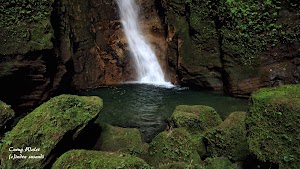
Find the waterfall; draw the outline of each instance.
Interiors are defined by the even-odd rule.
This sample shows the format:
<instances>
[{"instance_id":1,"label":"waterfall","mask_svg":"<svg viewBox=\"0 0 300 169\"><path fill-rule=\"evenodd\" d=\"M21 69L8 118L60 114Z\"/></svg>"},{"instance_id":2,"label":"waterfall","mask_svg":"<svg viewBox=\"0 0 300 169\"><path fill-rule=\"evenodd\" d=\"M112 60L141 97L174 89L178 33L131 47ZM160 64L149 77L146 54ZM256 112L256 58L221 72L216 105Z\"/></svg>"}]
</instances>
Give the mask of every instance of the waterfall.
<instances>
[{"instance_id":1,"label":"waterfall","mask_svg":"<svg viewBox=\"0 0 300 169\"><path fill-rule=\"evenodd\" d=\"M127 38L130 50L134 60L138 77L137 78L137 83L142 83L167 86L173 85L165 80L163 71L160 65L154 52L143 35L139 26L138 20L139 16L139 7L134 0L116 0L118 5L123 26L125 34Z\"/></svg>"}]
</instances>

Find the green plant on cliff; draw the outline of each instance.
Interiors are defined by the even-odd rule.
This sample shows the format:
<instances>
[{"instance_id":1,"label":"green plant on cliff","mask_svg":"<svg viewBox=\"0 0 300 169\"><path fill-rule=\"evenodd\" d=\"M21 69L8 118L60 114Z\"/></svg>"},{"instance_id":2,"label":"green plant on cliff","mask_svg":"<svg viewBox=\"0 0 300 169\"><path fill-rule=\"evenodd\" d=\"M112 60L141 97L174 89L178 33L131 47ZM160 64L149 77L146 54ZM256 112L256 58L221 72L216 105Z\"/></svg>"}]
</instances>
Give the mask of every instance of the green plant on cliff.
<instances>
[{"instance_id":1,"label":"green plant on cliff","mask_svg":"<svg viewBox=\"0 0 300 169\"><path fill-rule=\"evenodd\" d=\"M52 4L54 0L0 0L1 4L0 9L0 32L1 37L0 42L0 55L15 54L26 53L29 51L37 50L50 49L54 46L52 46L51 38L53 37L53 33L52 28L50 23L50 19L52 10Z\"/></svg>"},{"instance_id":2,"label":"green plant on cliff","mask_svg":"<svg viewBox=\"0 0 300 169\"><path fill-rule=\"evenodd\" d=\"M275 45L278 41L276 37L282 26L275 23L278 16L278 11L281 7L277 3L272 0L260 1L254 0L250 1L230 0L225 0L222 7L220 12L221 16L221 21L224 25L222 32L224 36L224 43L226 48L229 48L229 50L236 50L240 52L241 56L241 60L244 65L252 65L254 60L259 52L263 51L267 46L269 44Z\"/></svg>"},{"instance_id":3,"label":"green plant on cliff","mask_svg":"<svg viewBox=\"0 0 300 169\"><path fill-rule=\"evenodd\" d=\"M29 22L35 22L46 19L50 14L51 13L51 9L52 1L46 0L0 0L1 4L0 9L1 13L0 14L1 21L0 22L1 27L6 26L17 24L24 21Z\"/></svg>"},{"instance_id":4,"label":"green plant on cliff","mask_svg":"<svg viewBox=\"0 0 300 169\"><path fill-rule=\"evenodd\" d=\"M209 10L210 15L214 18L219 25L222 37L223 51L226 53L230 53L235 57L240 57L241 64L246 65L253 65L258 56L259 53L265 51L266 49L274 47L279 44L287 44L295 42L299 42L300 31L299 28L299 22L296 24L289 22L283 20L289 20L283 17L293 18L295 20L299 19L299 2L293 1L267 0L262 1L256 0L245 1L243 0L222 0L218 1L210 0L206 1L206 5ZM283 10L292 11L287 17Z\"/></svg>"}]
</instances>

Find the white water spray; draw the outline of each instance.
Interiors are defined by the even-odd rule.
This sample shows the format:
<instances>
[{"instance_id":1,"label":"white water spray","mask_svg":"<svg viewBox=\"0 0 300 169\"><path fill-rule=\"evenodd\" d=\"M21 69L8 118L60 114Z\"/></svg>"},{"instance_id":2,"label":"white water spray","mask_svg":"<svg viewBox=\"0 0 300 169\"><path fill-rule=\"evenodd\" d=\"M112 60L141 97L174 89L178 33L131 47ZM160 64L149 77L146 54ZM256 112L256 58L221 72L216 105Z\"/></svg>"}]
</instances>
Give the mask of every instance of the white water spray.
<instances>
[{"instance_id":1,"label":"white water spray","mask_svg":"<svg viewBox=\"0 0 300 169\"><path fill-rule=\"evenodd\" d=\"M140 28L138 23L139 9L138 5L136 4L135 0L116 0L117 4L118 4L122 22L123 28L128 41L129 47L133 56L135 62L137 74L138 75L137 79L137 83L142 83L158 85L167 86L173 85L169 82L166 82L163 71L162 70L154 52L146 40L143 36Z\"/></svg>"}]
</instances>

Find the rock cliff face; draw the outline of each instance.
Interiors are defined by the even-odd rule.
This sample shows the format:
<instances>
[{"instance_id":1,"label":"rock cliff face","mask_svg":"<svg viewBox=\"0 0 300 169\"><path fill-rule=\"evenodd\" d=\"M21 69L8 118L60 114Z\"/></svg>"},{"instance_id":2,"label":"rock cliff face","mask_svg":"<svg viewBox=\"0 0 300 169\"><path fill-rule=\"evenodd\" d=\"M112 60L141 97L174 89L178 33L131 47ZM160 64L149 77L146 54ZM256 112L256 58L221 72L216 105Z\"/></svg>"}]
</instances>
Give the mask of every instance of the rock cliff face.
<instances>
[{"instance_id":1,"label":"rock cliff face","mask_svg":"<svg viewBox=\"0 0 300 169\"><path fill-rule=\"evenodd\" d=\"M52 95L72 90L77 90L91 88L101 85L110 85L129 80L134 80L134 66L131 59L126 38L123 32L119 18L117 4L113 1L109 0L99 1L94 0L84 1L74 0L76 1L64 0L42 1L33 0L24 2L18 6L13 2L4 2L5 11L2 15L6 18L1 24L0 78L1 82L0 93L1 93L0 100L3 100L10 104L16 109L25 110L41 103ZM153 0L139 0L138 2L141 7L141 17L143 28L146 33L146 36L158 55L161 65L167 70L168 67L165 53L167 48L167 44L164 37L164 28L162 22L156 9L156 2Z\"/></svg>"},{"instance_id":2,"label":"rock cliff face","mask_svg":"<svg viewBox=\"0 0 300 169\"><path fill-rule=\"evenodd\" d=\"M229 94L240 95L246 95L259 88L266 86L275 86L280 84L299 83L299 76L300 72L299 61L300 52L299 29L300 18L299 17L299 2L291 0L283 2L270 0L265 2L251 1L247 2L222 0L218 1L205 1L197 0L193 1L187 0L182 1L176 0L161 0L162 7L165 11L165 22L167 26L168 57L171 66L175 68L181 84L191 86L208 88L217 90L222 89Z\"/></svg>"},{"instance_id":3,"label":"rock cliff face","mask_svg":"<svg viewBox=\"0 0 300 169\"><path fill-rule=\"evenodd\" d=\"M1 2L2 6L1 7L1 12L0 33L0 79L1 83L0 92L0 99L15 107L16 106L21 109L30 107L44 99L51 93L53 89L57 89L58 87L56 83L59 83L64 73L57 68L65 69L65 67L58 56L57 56L53 47L53 29L50 22L51 14L52 10L51 6L54 1L43 1L32 1L28 2L10 1Z\"/></svg>"},{"instance_id":4,"label":"rock cliff face","mask_svg":"<svg viewBox=\"0 0 300 169\"><path fill-rule=\"evenodd\" d=\"M300 70L299 13L299 2L292 0L285 2L280 2L273 0L262 2L250 1L252 2L221 0L217 1L163 0L137 0L140 7L141 24L147 38L154 49L165 72L167 78L173 82L187 86L225 91L230 94L239 95L245 95L260 87L291 83L299 83ZM109 85L134 79L134 67L119 18L117 4L111 0L90 0L86 1L72 0L30 0L26 1L11 1L3 3L1 17L6 19L1 21L0 56L0 78L1 82L0 93L0 99L16 108L25 109L30 108L61 92L91 88L101 85Z\"/></svg>"}]
</instances>

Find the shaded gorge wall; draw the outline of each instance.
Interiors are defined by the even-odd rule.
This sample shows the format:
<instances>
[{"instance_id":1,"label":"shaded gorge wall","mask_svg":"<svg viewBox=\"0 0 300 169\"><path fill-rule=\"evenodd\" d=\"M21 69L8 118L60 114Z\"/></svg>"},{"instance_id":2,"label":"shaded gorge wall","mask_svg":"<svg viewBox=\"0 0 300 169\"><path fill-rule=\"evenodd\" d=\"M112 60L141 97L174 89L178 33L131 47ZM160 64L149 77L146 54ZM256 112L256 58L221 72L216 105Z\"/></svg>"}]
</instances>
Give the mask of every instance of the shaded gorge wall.
<instances>
[{"instance_id":1,"label":"shaded gorge wall","mask_svg":"<svg viewBox=\"0 0 300 169\"><path fill-rule=\"evenodd\" d=\"M194 0L187 0L183 1L175 0L162 0L161 5L165 12L164 19L167 26L167 30L168 54L170 65L175 68L181 84L194 87L200 87L217 90L222 89L228 94L239 95L247 95L259 88L266 86L274 86L282 84L295 83L299 83L299 79L300 69L299 64L300 48L299 27L300 23L299 12L299 1L280 1L276 0L262 1L253 0L249 1L209 0L210 1Z\"/></svg>"}]
</instances>

